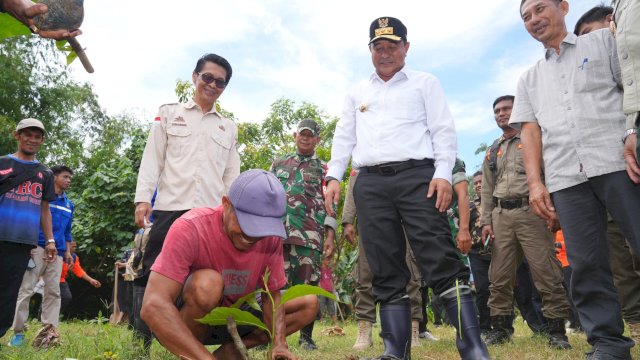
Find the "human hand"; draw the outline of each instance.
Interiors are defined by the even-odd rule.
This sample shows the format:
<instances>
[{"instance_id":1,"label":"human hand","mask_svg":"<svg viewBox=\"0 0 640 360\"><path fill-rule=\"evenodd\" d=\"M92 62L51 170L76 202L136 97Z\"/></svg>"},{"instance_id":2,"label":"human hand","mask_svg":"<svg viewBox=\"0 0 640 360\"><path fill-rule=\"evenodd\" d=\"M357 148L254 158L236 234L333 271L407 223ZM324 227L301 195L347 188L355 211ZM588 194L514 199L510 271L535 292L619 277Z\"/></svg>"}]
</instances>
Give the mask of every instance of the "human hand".
<instances>
[{"instance_id":1,"label":"human hand","mask_svg":"<svg viewBox=\"0 0 640 360\"><path fill-rule=\"evenodd\" d=\"M626 164L626 169L627 173L630 178L634 183L639 184L640 182L640 167L638 163L636 148L637 144L637 138L636 133L626 137L623 150L623 154Z\"/></svg>"},{"instance_id":2,"label":"human hand","mask_svg":"<svg viewBox=\"0 0 640 360\"><path fill-rule=\"evenodd\" d=\"M150 203L145 202L141 202L136 205L135 214L135 222L138 227L143 228L150 222L150 216L152 212L152 208Z\"/></svg>"},{"instance_id":3,"label":"human hand","mask_svg":"<svg viewBox=\"0 0 640 360\"><path fill-rule=\"evenodd\" d=\"M126 263L118 261L116 263L115 261L115 266L120 269L122 268L126 268Z\"/></svg>"},{"instance_id":4,"label":"human hand","mask_svg":"<svg viewBox=\"0 0 640 360\"><path fill-rule=\"evenodd\" d=\"M274 347L271 355L271 359L276 360L298 360L297 356L290 352L290 351L287 346L283 344L284 345L274 345Z\"/></svg>"},{"instance_id":5,"label":"human hand","mask_svg":"<svg viewBox=\"0 0 640 360\"><path fill-rule=\"evenodd\" d=\"M561 226L558 219L557 214L554 213L554 218L550 219L547 220L547 228L548 228L550 232L554 233L561 229Z\"/></svg>"},{"instance_id":6,"label":"human hand","mask_svg":"<svg viewBox=\"0 0 640 360\"><path fill-rule=\"evenodd\" d=\"M343 224L343 235L348 241L351 245L355 245L356 241L356 233L354 225L350 223L347 223Z\"/></svg>"},{"instance_id":7,"label":"human hand","mask_svg":"<svg viewBox=\"0 0 640 360\"><path fill-rule=\"evenodd\" d=\"M337 207L339 203L340 197L340 192L341 190L339 181L332 179L326 184L325 199L325 207L328 215L336 218L336 214L334 210L334 206Z\"/></svg>"},{"instance_id":8,"label":"human hand","mask_svg":"<svg viewBox=\"0 0 640 360\"><path fill-rule=\"evenodd\" d=\"M92 278L92 279L89 280L89 283L96 288L97 288L101 287L101 283L97 280Z\"/></svg>"},{"instance_id":9,"label":"human hand","mask_svg":"<svg viewBox=\"0 0 640 360\"><path fill-rule=\"evenodd\" d=\"M68 266L72 266L73 262L73 258L71 255L69 248L67 248L64 254L64 262L67 263Z\"/></svg>"},{"instance_id":10,"label":"human hand","mask_svg":"<svg viewBox=\"0 0 640 360\"><path fill-rule=\"evenodd\" d=\"M489 243L488 241L487 246L492 243L495 237L492 227L492 225L488 224L489 225L484 225L482 229L482 239L486 239L489 238Z\"/></svg>"},{"instance_id":11,"label":"human hand","mask_svg":"<svg viewBox=\"0 0 640 360\"><path fill-rule=\"evenodd\" d=\"M554 207L549 194L548 190L542 182L536 182L532 184L529 184L529 203L534 213L535 214L545 220L549 220L557 218Z\"/></svg>"},{"instance_id":12,"label":"human hand","mask_svg":"<svg viewBox=\"0 0 640 360\"><path fill-rule=\"evenodd\" d=\"M437 179L432 179L429 185L427 196L427 198L431 198L436 192L436 208L441 212L445 212L449 206L451 202L452 196L452 186L448 181L444 179L436 178Z\"/></svg>"},{"instance_id":13,"label":"human hand","mask_svg":"<svg viewBox=\"0 0 640 360\"><path fill-rule=\"evenodd\" d=\"M57 250L55 246L55 243L48 243L45 247L45 251L43 259L44 260L49 263L53 263L56 259L57 254Z\"/></svg>"},{"instance_id":14,"label":"human hand","mask_svg":"<svg viewBox=\"0 0 640 360\"><path fill-rule=\"evenodd\" d=\"M326 232L327 235L325 240L324 243L323 255L326 257L330 258L332 257L335 250L334 239L335 241L335 233L332 229L328 229Z\"/></svg>"},{"instance_id":15,"label":"human hand","mask_svg":"<svg viewBox=\"0 0 640 360\"><path fill-rule=\"evenodd\" d=\"M471 243L472 241L470 233L468 229L459 229L459 230L456 237L457 247L459 250L463 255L468 253L471 247Z\"/></svg>"},{"instance_id":16,"label":"human hand","mask_svg":"<svg viewBox=\"0 0 640 360\"><path fill-rule=\"evenodd\" d=\"M48 9L47 5L43 4L36 4L28 0L3 0L3 6L5 11L28 27L40 36L44 38L48 38L58 40L69 40L83 33L78 29L39 30L35 25L34 20L38 15L47 13Z\"/></svg>"}]
</instances>

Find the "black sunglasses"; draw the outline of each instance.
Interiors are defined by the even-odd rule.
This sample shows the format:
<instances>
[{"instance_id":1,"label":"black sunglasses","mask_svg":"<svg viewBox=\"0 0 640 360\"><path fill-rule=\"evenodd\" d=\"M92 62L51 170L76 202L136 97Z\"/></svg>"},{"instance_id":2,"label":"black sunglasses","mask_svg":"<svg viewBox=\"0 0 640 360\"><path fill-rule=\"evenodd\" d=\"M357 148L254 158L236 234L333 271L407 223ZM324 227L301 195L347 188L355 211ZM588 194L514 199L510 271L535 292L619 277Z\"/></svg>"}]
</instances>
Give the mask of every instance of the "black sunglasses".
<instances>
[{"instance_id":1,"label":"black sunglasses","mask_svg":"<svg viewBox=\"0 0 640 360\"><path fill-rule=\"evenodd\" d=\"M210 73L198 73L200 76L203 82L207 83L205 84L210 84L214 83L217 88L223 89L226 87L227 83L223 80L217 79Z\"/></svg>"}]
</instances>

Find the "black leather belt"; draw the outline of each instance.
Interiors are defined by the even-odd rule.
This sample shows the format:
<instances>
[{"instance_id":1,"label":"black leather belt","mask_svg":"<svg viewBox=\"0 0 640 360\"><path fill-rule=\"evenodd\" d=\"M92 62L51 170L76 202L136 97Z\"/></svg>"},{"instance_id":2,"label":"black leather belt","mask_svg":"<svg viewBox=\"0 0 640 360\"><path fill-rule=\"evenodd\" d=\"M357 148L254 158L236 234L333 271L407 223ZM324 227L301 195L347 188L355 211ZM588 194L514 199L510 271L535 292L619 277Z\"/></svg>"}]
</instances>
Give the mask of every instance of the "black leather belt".
<instances>
[{"instance_id":1,"label":"black leather belt","mask_svg":"<svg viewBox=\"0 0 640 360\"><path fill-rule=\"evenodd\" d=\"M426 158L428 159L417 160L411 159L406 161L398 162L393 162L385 163L373 166L363 167L362 169L369 173L376 173L387 176L394 175L402 171L417 167L433 165L435 160Z\"/></svg>"},{"instance_id":2,"label":"black leather belt","mask_svg":"<svg viewBox=\"0 0 640 360\"><path fill-rule=\"evenodd\" d=\"M493 196L493 200L494 206L499 207L505 209L514 209L529 205L529 201L528 197L511 199L499 199Z\"/></svg>"}]
</instances>

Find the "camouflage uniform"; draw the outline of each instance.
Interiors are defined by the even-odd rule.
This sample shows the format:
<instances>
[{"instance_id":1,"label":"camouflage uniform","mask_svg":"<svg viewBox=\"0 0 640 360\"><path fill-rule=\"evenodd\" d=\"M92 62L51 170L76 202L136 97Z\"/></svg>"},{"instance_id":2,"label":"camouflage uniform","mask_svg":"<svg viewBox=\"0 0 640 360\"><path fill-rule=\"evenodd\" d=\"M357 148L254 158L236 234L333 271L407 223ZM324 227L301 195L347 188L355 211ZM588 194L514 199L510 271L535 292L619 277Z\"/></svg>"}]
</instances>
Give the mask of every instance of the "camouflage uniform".
<instances>
[{"instance_id":1,"label":"camouflage uniform","mask_svg":"<svg viewBox=\"0 0 640 360\"><path fill-rule=\"evenodd\" d=\"M456 239L459 229L459 220L458 202L454 191L452 203L447 211L447 215L452 235L452 240L455 245L457 245ZM453 168L452 173L452 187L459 183L463 181L467 181L466 172L466 165L461 159L457 158ZM467 256L462 254L458 252L459 256L467 266L469 265Z\"/></svg>"},{"instance_id":2,"label":"camouflage uniform","mask_svg":"<svg viewBox=\"0 0 640 360\"><path fill-rule=\"evenodd\" d=\"M320 279L320 269L324 238L324 226L330 226L336 228L336 222L334 218L327 216L324 204L324 180L326 173L326 164L315 155L307 156L296 154L289 154L275 161L272 165L270 171L275 174L281 182L287 194L287 212L285 216L285 226L288 238L284 240L284 263L289 285L306 284L317 285Z\"/></svg>"}]
</instances>

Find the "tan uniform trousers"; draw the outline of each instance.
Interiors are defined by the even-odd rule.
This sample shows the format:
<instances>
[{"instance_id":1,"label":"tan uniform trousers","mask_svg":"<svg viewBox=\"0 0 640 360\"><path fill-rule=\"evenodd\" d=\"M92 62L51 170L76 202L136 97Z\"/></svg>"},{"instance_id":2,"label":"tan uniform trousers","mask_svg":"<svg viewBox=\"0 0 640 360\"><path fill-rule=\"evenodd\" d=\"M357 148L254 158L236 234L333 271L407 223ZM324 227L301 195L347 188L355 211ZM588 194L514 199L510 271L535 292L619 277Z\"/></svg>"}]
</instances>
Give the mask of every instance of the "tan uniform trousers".
<instances>
[{"instance_id":1,"label":"tan uniform trousers","mask_svg":"<svg viewBox=\"0 0 640 360\"><path fill-rule=\"evenodd\" d=\"M514 209L503 209L497 206L492 213L492 224L495 237L493 242L492 259L489 270L490 290L490 297L488 303L491 316L510 315L513 310L513 289L515 281L517 268L525 257L528 262L534 284L542 299L542 311L545 317L551 319L561 318L566 319L570 308L563 285L563 274L561 266L555 255L554 242L554 236L546 227L546 222L534 215L528 205L523 207Z\"/></svg>"},{"instance_id":2,"label":"tan uniform trousers","mask_svg":"<svg viewBox=\"0 0 640 360\"><path fill-rule=\"evenodd\" d=\"M40 277L42 277L44 282L44 290L42 304L41 322L44 324L50 324L58 328L61 304L60 289L60 281L63 260L61 256L55 256L55 261L51 263L47 263L44 259L45 253L45 249L39 246L31 251L32 257L36 266L32 269L27 269L23 277L23 280L19 292L13 324L13 328L15 332L23 332L25 323L29 315L29 306L30 300L34 292L34 288Z\"/></svg>"},{"instance_id":3,"label":"tan uniform trousers","mask_svg":"<svg viewBox=\"0 0 640 360\"><path fill-rule=\"evenodd\" d=\"M370 269L367 259L365 255L361 237L358 237L358 257L356 265L354 268L354 278L356 279L355 296L355 313L356 320L362 320L374 323L376 322L376 307L372 292L372 284L373 274ZM421 274L416 264L408 242L407 245L407 253L406 257L407 265L411 273L411 277L407 285L407 294L409 295L411 304L411 314L412 320L421 321L422 317L421 305L422 306L420 289L422 280Z\"/></svg>"}]
</instances>

